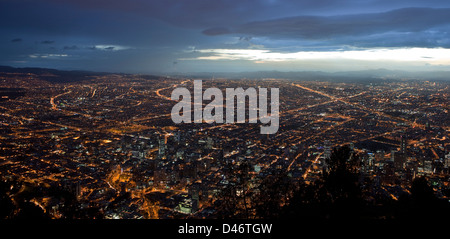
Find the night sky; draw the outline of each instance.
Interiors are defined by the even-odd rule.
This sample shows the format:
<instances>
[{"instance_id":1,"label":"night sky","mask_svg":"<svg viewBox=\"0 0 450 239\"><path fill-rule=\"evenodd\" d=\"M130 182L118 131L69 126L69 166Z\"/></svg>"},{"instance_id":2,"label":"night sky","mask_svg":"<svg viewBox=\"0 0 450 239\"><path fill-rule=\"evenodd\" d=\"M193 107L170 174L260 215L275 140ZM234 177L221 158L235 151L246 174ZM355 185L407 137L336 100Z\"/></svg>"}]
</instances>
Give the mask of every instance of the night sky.
<instances>
[{"instance_id":1,"label":"night sky","mask_svg":"<svg viewBox=\"0 0 450 239\"><path fill-rule=\"evenodd\" d=\"M43 67L70 70L84 70L135 73L231 72L270 70L287 71L346 71L385 68L385 69L419 71L450 70L450 1L446 0L284 0L130 0L126 1L112 0L0 0L0 65L19 67Z\"/></svg>"}]
</instances>

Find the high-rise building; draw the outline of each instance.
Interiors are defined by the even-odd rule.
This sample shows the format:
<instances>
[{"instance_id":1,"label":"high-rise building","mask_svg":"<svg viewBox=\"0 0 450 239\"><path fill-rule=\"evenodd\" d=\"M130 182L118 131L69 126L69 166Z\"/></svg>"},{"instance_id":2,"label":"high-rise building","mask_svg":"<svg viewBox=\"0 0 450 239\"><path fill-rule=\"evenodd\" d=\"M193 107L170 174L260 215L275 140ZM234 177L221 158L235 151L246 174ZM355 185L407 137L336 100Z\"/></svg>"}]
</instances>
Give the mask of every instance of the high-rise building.
<instances>
[{"instance_id":1,"label":"high-rise building","mask_svg":"<svg viewBox=\"0 0 450 239\"><path fill-rule=\"evenodd\" d=\"M324 143L324 147L323 145L324 150L323 155L322 170L325 172L329 171L328 170L328 163L327 163L331 155L331 144L329 140L325 140Z\"/></svg>"},{"instance_id":2,"label":"high-rise building","mask_svg":"<svg viewBox=\"0 0 450 239\"><path fill-rule=\"evenodd\" d=\"M407 139L405 135L402 135L400 141L400 153L405 154L407 153Z\"/></svg>"},{"instance_id":3,"label":"high-rise building","mask_svg":"<svg viewBox=\"0 0 450 239\"><path fill-rule=\"evenodd\" d=\"M405 162L406 164L406 154L404 153L398 152L394 154L393 157L394 166L396 170L402 170L404 167Z\"/></svg>"},{"instance_id":4,"label":"high-rise building","mask_svg":"<svg viewBox=\"0 0 450 239\"><path fill-rule=\"evenodd\" d=\"M444 169L445 173L450 174L450 153L446 153L448 154L445 154L444 159L443 166L444 164Z\"/></svg>"},{"instance_id":5,"label":"high-rise building","mask_svg":"<svg viewBox=\"0 0 450 239\"><path fill-rule=\"evenodd\" d=\"M383 183L389 184L393 184L395 180L395 170L394 163L391 161L385 161L383 167L383 175L382 179Z\"/></svg>"},{"instance_id":6,"label":"high-rise building","mask_svg":"<svg viewBox=\"0 0 450 239\"><path fill-rule=\"evenodd\" d=\"M324 151L324 158L326 159L330 158L331 154L331 144L329 140L325 140L324 143L324 147L323 145Z\"/></svg>"},{"instance_id":7,"label":"high-rise building","mask_svg":"<svg viewBox=\"0 0 450 239\"><path fill-rule=\"evenodd\" d=\"M207 137L206 144L206 149L212 149L214 141L213 140L211 137Z\"/></svg>"},{"instance_id":8,"label":"high-rise building","mask_svg":"<svg viewBox=\"0 0 450 239\"><path fill-rule=\"evenodd\" d=\"M160 138L158 141L159 145L158 154L159 158L164 158L165 156L166 147L165 140L164 138Z\"/></svg>"},{"instance_id":9,"label":"high-rise building","mask_svg":"<svg viewBox=\"0 0 450 239\"><path fill-rule=\"evenodd\" d=\"M431 160L427 159L426 158L423 162L423 169L425 174L429 174L428 175L433 173L433 162Z\"/></svg>"}]
</instances>

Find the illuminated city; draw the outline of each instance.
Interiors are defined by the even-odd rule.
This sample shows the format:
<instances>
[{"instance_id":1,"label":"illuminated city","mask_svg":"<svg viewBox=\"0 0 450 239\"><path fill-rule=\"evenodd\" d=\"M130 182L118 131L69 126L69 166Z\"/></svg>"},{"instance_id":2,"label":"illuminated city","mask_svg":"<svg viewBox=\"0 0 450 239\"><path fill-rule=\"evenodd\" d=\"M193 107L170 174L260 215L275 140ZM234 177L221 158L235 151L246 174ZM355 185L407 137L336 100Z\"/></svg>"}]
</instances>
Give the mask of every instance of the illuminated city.
<instances>
[{"instance_id":1,"label":"illuminated city","mask_svg":"<svg viewBox=\"0 0 450 239\"><path fill-rule=\"evenodd\" d=\"M310 230L302 221L322 226L321 222L350 222L447 221L450 213L450 2L442 0L415 1L353 0L310 1L306 0L133 0L53 1L5 0L0 2L0 217L10 224L18 219L33 219L37 222L77 224L71 219L91 219L85 224L122 221L144 222L155 227L142 227L149 232L158 231L157 235L191 236L263 234L272 238L281 230ZM159 219L155 220L105 220L101 219Z\"/></svg>"},{"instance_id":2,"label":"illuminated city","mask_svg":"<svg viewBox=\"0 0 450 239\"><path fill-rule=\"evenodd\" d=\"M369 83L364 80L357 82L312 81L279 79L203 79L203 87L256 87L279 88L281 93L280 104L280 130L274 135L259 134L259 124L174 124L170 118L170 110L175 103L169 96L176 86L193 87L193 79L123 74L86 75L88 79L70 83L52 83L44 80L46 74L22 73L2 73L1 132L1 171L3 180L18 183L10 190L12 199L29 190L38 190L29 202L39 207L51 218L65 218L67 199L51 190L60 190L76 198L76 211L95 214L83 214L78 217L126 218L221 218L226 207L223 201L224 193L231 188L238 207L249 209L245 218L261 218L257 211L257 205L267 178L283 175L284 184L292 188L284 192L286 198L279 201L280 206L290 203L288 199L298 184L311 184L320 178L324 171L333 148L346 145L359 156L358 176L363 188L365 181L370 181L372 193L379 196L367 196L366 200L387 197L395 201L403 195L408 195L414 178L425 176L432 184L436 194L448 201L450 168L448 99L450 85L448 81L406 80L377 79Z\"/></svg>"}]
</instances>

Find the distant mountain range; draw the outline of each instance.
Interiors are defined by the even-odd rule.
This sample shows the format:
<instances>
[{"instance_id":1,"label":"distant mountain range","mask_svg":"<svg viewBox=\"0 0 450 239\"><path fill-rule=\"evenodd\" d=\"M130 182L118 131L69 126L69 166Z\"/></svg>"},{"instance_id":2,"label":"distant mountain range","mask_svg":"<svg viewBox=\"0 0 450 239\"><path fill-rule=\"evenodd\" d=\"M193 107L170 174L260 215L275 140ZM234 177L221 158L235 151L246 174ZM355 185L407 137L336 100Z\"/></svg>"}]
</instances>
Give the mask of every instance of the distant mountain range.
<instances>
[{"instance_id":1,"label":"distant mountain range","mask_svg":"<svg viewBox=\"0 0 450 239\"><path fill-rule=\"evenodd\" d=\"M244 78L253 79L276 78L299 80L342 81L345 82L365 81L402 80L450 80L450 71L415 72L381 69L373 69L375 70L352 71L333 72L313 71L284 72L278 71L235 72L237 73L222 72L178 73L169 74L169 76L174 77L207 78L221 78L240 79ZM92 77L110 74L116 74L129 75L131 74L119 73L98 72L86 71L72 71L42 68L27 67L25 68L17 68L6 66L0 66L0 75L2 72L13 73L32 73L40 76L40 79L55 83L59 83L74 82L88 79Z\"/></svg>"},{"instance_id":2,"label":"distant mountain range","mask_svg":"<svg viewBox=\"0 0 450 239\"><path fill-rule=\"evenodd\" d=\"M83 71L70 71L42 68L27 67L25 68L17 68L6 66L0 66L0 73L22 73L24 74L29 73L33 74L38 75L40 79L48 81L54 83L63 83L74 82L88 79L89 77L110 74L108 73L97 72Z\"/></svg>"}]
</instances>

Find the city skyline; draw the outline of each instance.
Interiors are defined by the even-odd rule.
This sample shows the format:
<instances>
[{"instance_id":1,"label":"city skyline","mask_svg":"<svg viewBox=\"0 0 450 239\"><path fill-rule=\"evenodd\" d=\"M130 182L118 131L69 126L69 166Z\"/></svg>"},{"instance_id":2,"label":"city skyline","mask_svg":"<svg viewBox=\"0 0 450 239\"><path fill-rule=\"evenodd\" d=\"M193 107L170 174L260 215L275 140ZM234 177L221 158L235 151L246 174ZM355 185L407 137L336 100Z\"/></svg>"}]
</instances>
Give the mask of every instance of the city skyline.
<instances>
[{"instance_id":1,"label":"city skyline","mask_svg":"<svg viewBox=\"0 0 450 239\"><path fill-rule=\"evenodd\" d=\"M130 73L152 73L157 74L197 72L233 72L270 70L285 71L324 71L328 72L379 69L414 71L450 71L450 30L450 3L443 1L332 1L213 1L198 0L184 1L51 1L5 0L0 2L0 13L2 35L0 39L0 65L19 67L39 67L69 70L83 70Z\"/></svg>"},{"instance_id":2,"label":"city skyline","mask_svg":"<svg viewBox=\"0 0 450 239\"><path fill-rule=\"evenodd\" d=\"M303 220L323 227L322 222L342 222L350 226L349 221L376 222L440 220L449 216L450 208L450 2L442 0L366 0L320 1L270 0L132 0L128 1L110 0L0 0L0 150L0 219L155 219L283 219L301 225ZM189 236L200 233L211 235L257 234L264 226L280 232L282 221L264 224L242 224L200 225L175 220L173 229L155 228L163 233Z\"/></svg>"},{"instance_id":3,"label":"city skyline","mask_svg":"<svg viewBox=\"0 0 450 239\"><path fill-rule=\"evenodd\" d=\"M201 81L203 90L215 88L220 92L241 87L245 89L279 88L279 128L275 134L260 134L262 123L251 123L251 111L243 115L247 123L222 123L202 121L198 123L176 123L171 118L171 111L177 103L170 95L180 87L191 93L199 89L195 79L183 77L55 71L48 69L26 69L6 68L0 71L0 195L2 199L2 218L44 217L49 218L119 218L140 219L239 218L244 219L293 218L299 220L348 218L374 220L415 218L422 219L432 215L443 215L450 210L450 168L448 96L450 82L446 80L351 77L326 79L315 77L296 79L259 78L253 79L206 78ZM206 109L211 99L191 104ZM224 103L225 111L235 107Z\"/></svg>"}]
</instances>

